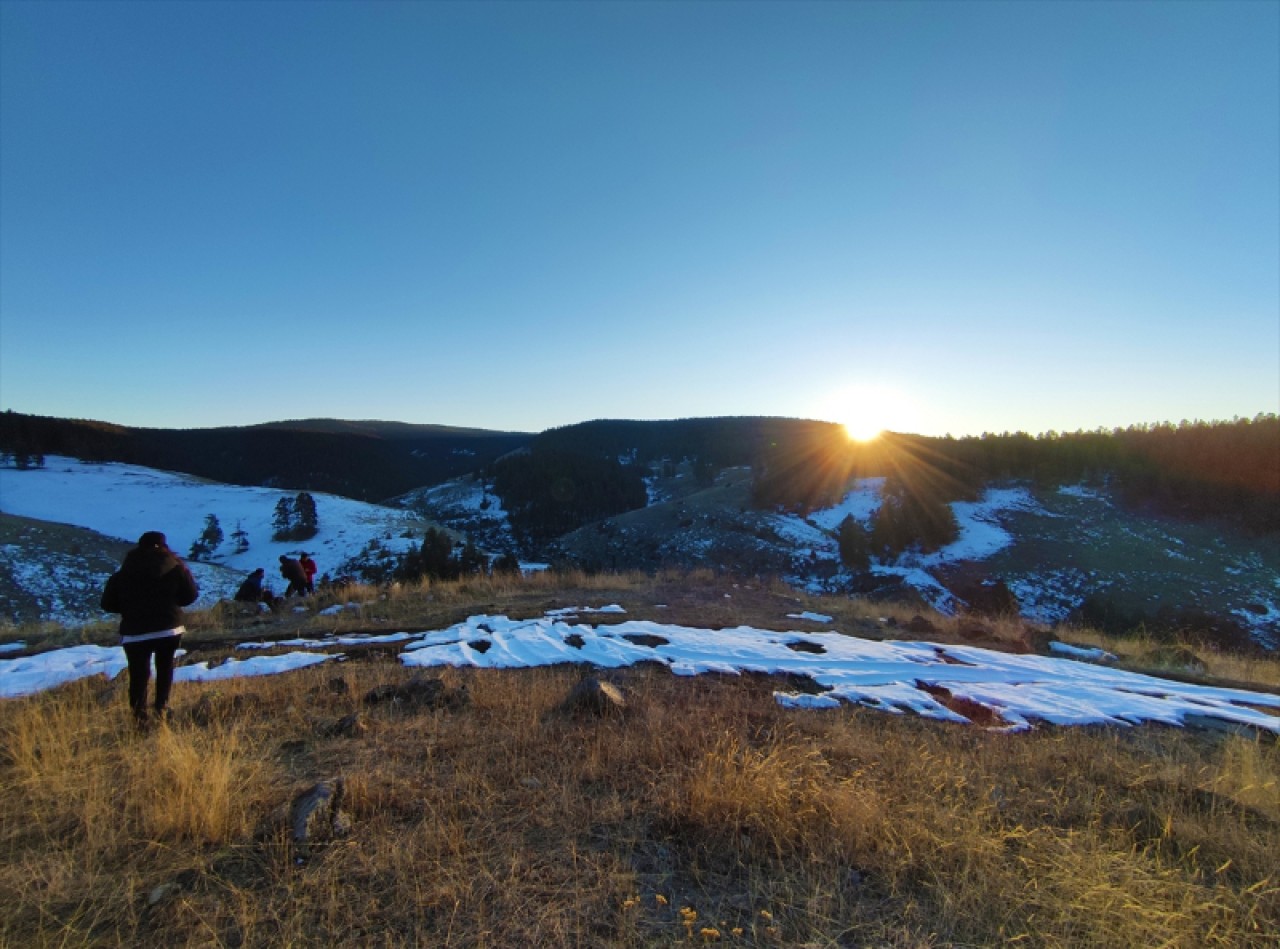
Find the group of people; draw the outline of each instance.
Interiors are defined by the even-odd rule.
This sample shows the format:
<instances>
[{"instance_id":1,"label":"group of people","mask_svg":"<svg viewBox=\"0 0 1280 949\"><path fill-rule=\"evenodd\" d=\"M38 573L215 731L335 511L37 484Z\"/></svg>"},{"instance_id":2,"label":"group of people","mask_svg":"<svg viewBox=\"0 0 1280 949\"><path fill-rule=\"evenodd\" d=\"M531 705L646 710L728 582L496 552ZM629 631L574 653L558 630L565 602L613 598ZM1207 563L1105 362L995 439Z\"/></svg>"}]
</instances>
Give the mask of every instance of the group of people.
<instances>
[{"instance_id":1,"label":"group of people","mask_svg":"<svg viewBox=\"0 0 1280 949\"><path fill-rule=\"evenodd\" d=\"M107 580L101 599L102 610L122 615L119 630L127 662L129 705L138 725L146 727L154 718L167 721L175 658L184 632L182 608L194 603L198 595L198 587L188 567L168 546L165 534L150 530L141 536L136 546L127 553L120 569ZM296 559L280 555L280 575L289 582L284 597L314 593L315 562L305 551ZM275 604L278 600L264 584L265 571L259 567L244 580L235 596L236 601ZM154 661L156 682L153 702L149 707L147 699L151 668Z\"/></svg>"},{"instance_id":2,"label":"group of people","mask_svg":"<svg viewBox=\"0 0 1280 949\"><path fill-rule=\"evenodd\" d=\"M314 578L317 571L317 563L305 552L301 552L297 560L282 554L279 558L281 575L287 582L287 587L283 596L313 594L315 590ZM264 584L266 571L262 568L258 568L243 581L234 598L236 601L254 603L263 602L274 608L279 599Z\"/></svg>"}]
</instances>

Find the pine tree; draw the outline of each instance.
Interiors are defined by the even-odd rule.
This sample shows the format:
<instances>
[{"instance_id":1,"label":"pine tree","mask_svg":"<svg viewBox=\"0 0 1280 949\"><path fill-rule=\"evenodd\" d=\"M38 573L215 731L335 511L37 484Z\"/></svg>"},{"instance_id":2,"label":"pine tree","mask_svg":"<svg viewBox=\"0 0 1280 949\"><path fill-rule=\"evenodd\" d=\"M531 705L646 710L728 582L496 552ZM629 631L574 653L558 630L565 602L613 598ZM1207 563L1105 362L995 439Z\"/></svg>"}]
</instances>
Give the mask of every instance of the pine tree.
<instances>
[{"instance_id":1,"label":"pine tree","mask_svg":"<svg viewBox=\"0 0 1280 949\"><path fill-rule=\"evenodd\" d=\"M482 575L487 572L488 559L469 538L466 543L458 560L458 571L463 576Z\"/></svg>"},{"instance_id":2,"label":"pine tree","mask_svg":"<svg viewBox=\"0 0 1280 949\"><path fill-rule=\"evenodd\" d=\"M870 565L871 540L868 531L851 515L847 515L838 527L838 542L840 558L843 565L854 572L866 571Z\"/></svg>"},{"instance_id":3,"label":"pine tree","mask_svg":"<svg viewBox=\"0 0 1280 949\"><path fill-rule=\"evenodd\" d=\"M290 540L293 521L293 501L287 497L282 497L277 501L273 518L273 540Z\"/></svg>"},{"instance_id":4,"label":"pine tree","mask_svg":"<svg viewBox=\"0 0 1280 949\"><path fill-rule=\"evenodd\" d=\"M224 535L217 518L215 514L208 514L205 519L205 525L198 541L203 544L208 552L214 551L224 541Z\"/></svg>"},{"instance_id":5,"label":"pine tree","mask_svg":"<svg viewBox=\"0 0 1280 949\"><path fill-rule=\"evenodd\" d=\"M247 551L250 545L248 533L243 530L241 523L237 520L236 529L232 532L231 537L234 543L236 553L243 553Z\"/></svg>"},{"instance_id":6,"label":"pine tree","mask_svg":"<svg viewBox=\"0 0 1280 949\"><path fill-rule=\"evenodd\" d=\"M301 492L296 496L293 507L294 515L292 533L293 539L304 540L315 536L318 531L318 513L314 499L308 492Z\"/></svg>"},{"instance_id":7,"label":"pine tree","mask_svg":"<svg viewBox=\"0 0 1280 949\"><path fill-rule=\"evenodd\" d=\"M492 568L492 572L496 575L518 576L521 572L520 563L517 555L513 552L506 552L497 558L493 563Z\"/></svg>"},{"instance_id":8,"label":"pine tree","mask_svg":"<svg viewBox=\"0 0 1280 949\"><path fill-rule=\"evenodd\" d=\"M431 526L425 533L421 549L423 575L433 579L452 579L457 577L457 564L452 555L452 544L448 535Z\"/></svg>"}]
</instances>

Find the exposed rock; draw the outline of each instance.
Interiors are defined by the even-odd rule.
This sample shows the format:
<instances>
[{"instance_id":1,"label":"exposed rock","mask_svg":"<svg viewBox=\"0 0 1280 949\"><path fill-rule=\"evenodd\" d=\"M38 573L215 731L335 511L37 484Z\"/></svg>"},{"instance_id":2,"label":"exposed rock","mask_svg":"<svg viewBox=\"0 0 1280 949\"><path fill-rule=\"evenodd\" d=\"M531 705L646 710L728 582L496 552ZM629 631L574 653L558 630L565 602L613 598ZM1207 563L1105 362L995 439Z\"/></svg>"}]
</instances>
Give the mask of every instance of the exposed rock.
<instances>
[{"instance_id":1,"label":"exposed rock","mask_svg":"<svg viewBox=\"0 0 1280 949\"><path fill-rule=\"evenodd\" d=\"M180 889L176 882L171 881L159 885L153 888L148 895L147 900L147 906L154 906L175 893Z\"/></svg>"},{"instance_id":2,"label":"exposed rock","mask_svg":"<svg viewBox=\"0 0 1280 949\"><path fill-rule=\"evenodd\" d=\"M849 591L851 595L863 597L873 602L895 602L915 605L923 602L919 592L902 576L895 574L880 574L862 573L854 576L849 585Z\"/></svg>"},{"instance_id":3,"label":"exposed rock","mask_svg":"<svg viewBox=\"0 0 1280 949\"><path fill-rule=\"evenodd\" d=\"M622 638L636 645L652 648L669 644L669 640L661 636L650 634L622 634Z\"/></svg>"},{"instance_id":4,"label":"exposed rock","mask_svg":"<svg viewBox=\"0 0 1280 949\"><path fill-rule=\"evenodd\" d=\"M321 782L296 797L291 806L289 818L293 840L300 858L307 858L312 844L347 835L350 829L350 821L342 811L346 793L345 782L341 777L331 782Z\"/></svg>"},{"instance_id":5,"label":"exposed rock","mask_svg":"<svg viewBox=\"0 0 1280 949\"><path fill-rule=\"evenodd\" d=\"M1204 674L1208 669L1194 651L1184 646L1176 645L1161 645L1145 652L1139 657L1139 661L1145 665L1168 669L1176 669L1195 674Z\"/></svg>"},{"instance_id":6,"label":"exposed rock","mask_svg":"<svg viewBox=\"0 0 1280 949\"><path fill-rule=\"evenodd\" d=\"M124 702L127 692L125 684L128 678L124 675L118 675L113 679L109 680L98 692L96 697L98 704L105 707Z\"/></svg>"},{"instance_id":7,"label":"exposed rock","mask_svg":"<svg viewBox=\"0 0 1280 949\"><path fill-rule=\"evenodd\" d=\"M950 591L966 605L967 613L989 616L1018 616L1020 612L1019 602L1004 580L999 578L984 577L982 578L967 578L950 584Z\"/></svg>"},{"instance_id":8,"label":"exposed rock","mask_svg":"<svg viewBox=\"0 0 1280 949\"><path fill-rule=\"evenodd\" d=\"M198 882L203 873L199 870L189 869L183 871L173 880L155 886L148 893L146 902L148 908L153 907L182 891L192 889Z\"/></svg>"},{"instance_id":9,"label":"exposed rock","mask_svg":"<svg viewBox=\"0 0 1280 949\"><path fill-rule=\"evenodd\" d=\"M368 727L358 711L342 718L325 730L326 734L337 737L350 738L358 738L368 733Z\"/></svg>"},{"instance_id":10,"label":"exposed rock","mask_svg":"<svg viewBox=\"0 0 1280 949\"><path fill-rule=\"evenodd\" d=\"M920 634L930 634L935 633L939 630L933 623L920 614L916 614L912 618L903 628L908 632Z\"/></svg>"},{"instance_id":11,"label":"exposed rock","mask_svg":"<svg viewBox=\"0 0 1280 949\"><path fill-rule=\"evenodd\" d=\"M1246 723L1238 722L1198 713L1187 713L1182 719L1184 726L1205 730L1215 731L1238 736L1252 740L1259 739L1274 741L1280 740L1280 736L1262 728Z\"/></svg>"},{"instance_id":12,"label":"exposed rock","mask_svg":"<svg viewBox=\"0 0 1280 949\"><path fill-rule=\"evenodd\" d=\"M1014 644L1016 651L1040 655L1045 655L1049 653L1049 644L1055 640L1054 634L1047 630L1025 625L1020 633L1020 639Z\"/></svg>"},{"instance_id":13,"label":"exposed rock","mask_svg":"<svg viewBox=\"0 0 1280 949\"><path fill-rule=\"evenodd\" d=\"M789 649L796 652L821 655L826 653L826 648L820 644L811 642L806 640L794 640L786 644Z\"/></svg>"},{"instance_id":14,"label":"exposed rock","mask_svg":"<svg viewBox=\"0 0 1280 949\"><path fill-rule=\"evenodd\" d=\"M627 710L627 702L621 690L613 684L601 681L593 677L588 677L579 682L555 710L561 714L578 717L583 716L617 718L623 717Z\"/></svg>"},{"instance_id":15,"label":"exposed rock","mask_svg":"<svg viewBox=\"0 0 1280 949\"><path fill-rule=\"evenodd\" d=\"M365 694L363 701L366 705L391 704L398 707L415 709L422 708L455 710L469 704L470 697L465 685L450 689L441 679L416 675L404 684L385 684L375 687Z\"/></svg>"},{"instance_id":16,"label":"exposed rock","mask_svg":"<svg viewBox=\"0 0 1280 949\"><path fill-rule=\"evenodd\" d=\"M215 722L222 721L256 711L262 706L262 698L254 693L240 693L229 696L215 690L204 694L189 713L190 720L199 727L206 727Z\"/></svg>"}]
</instances>

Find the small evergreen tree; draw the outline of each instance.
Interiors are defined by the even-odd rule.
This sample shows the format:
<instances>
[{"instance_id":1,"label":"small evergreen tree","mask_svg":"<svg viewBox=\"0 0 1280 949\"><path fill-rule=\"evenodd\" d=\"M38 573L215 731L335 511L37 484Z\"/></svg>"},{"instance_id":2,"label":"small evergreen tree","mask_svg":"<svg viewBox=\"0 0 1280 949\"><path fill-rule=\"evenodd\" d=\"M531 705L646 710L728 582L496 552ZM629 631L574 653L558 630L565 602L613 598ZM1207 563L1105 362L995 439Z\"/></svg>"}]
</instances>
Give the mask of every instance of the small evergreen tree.
<instances>
[{"instance_id":1,"label":"small evergreen tree","mask_svg":"<svg viewBox=\"0 0 1280 949\"><path fill-rule=\"evenodd\" d=\"M234 544L236 553L244 553L250 548L249 536L247 532L243 530L241 523L237 520L236 529L230 534Z\"/></svg>"},{"instance_id":2,"label":"small evergreen tree","mask_svg":"<svg viewBox=\"0 0 1280 949\"><path fill-rule=\"evenodd\" d=\"M211 553L224 541L224 534L215 514L208 514L205 519L205 525L199 539Z\"/></svg>"},{"instance_id":3,"label":"small evergreen tree","mask_svg":"<svg viewBox=\"0 0 1280 949\"><path fill-rule=\"evenodd\" d=\"M273 540L289 540L293 521L293 501L287 497L282 497L277 501L273 518Z\"/></svg>"},{"instance_id":4,"label":"small evergreen tree","mask_svg":"<svg viewBox=\"0 0 1280 949\"><path fill-rule=\"evenodd\" d=\"M911 547L917 547L924 552L936 550L951 542L958 536L959 528L953 512L948 503L922 485L909 483L897 474L888 477L882 490L882 503L874 519L871 537L873 548L897 555Z\"/></svg>"},{"instance_id":5,"label":"small evergreen tree","mask_svg":"<svg viewBox=\"0 0 1280 949\"><path fill-rule=\"evenodd\" d=\"M521 572L520 564L518 557L514 552L506 552L494 560L492 567L493 575L518 576Z\"/></svg>"},{"instance_id":6,"label":"small evergreen tree","mask_svg":"<svg viewBox=\"0 0 1280 949\"><path fill-rule=\"evenodd\" d=\"M318 513L314 498L308 492L301 492L294 499L293 510L292 539L305 540L315 536L318 531Z\"/></svg>"},{"instance_id":7,"label":"small evergreen tree","mask_svg":"<svg viewBox=\"0 0 1280 949\"><path fill-rule=\"evenodd\" d=\"M447 534L431 526L425 533L421 549L423 575L433 579L452 579L457 577L457 563L452 554L452 544Z\"/></svg>"},{"instance_id":8,"label":"small evergreen tree","mask_svg":"<svg viewBox=\"0 0 1280 949\"><path fill-rule=\"evenodd\" d=\"M469 538L458 559L458 570L461 576L484 575L488 570L488 559Z\"/></svg>"},{"instance_id":9,"label":"small evergreen tree","mask_svg":"<svg viewBox=\"0 0 1280 949\"><path fill-rule=\"evenodd\" d=\"M864 572L870 567L871 539L869 533L852 515L847 515L838 527L838 542L840 558L843 565L854 572Z\"/></svg>"}]
</instances>

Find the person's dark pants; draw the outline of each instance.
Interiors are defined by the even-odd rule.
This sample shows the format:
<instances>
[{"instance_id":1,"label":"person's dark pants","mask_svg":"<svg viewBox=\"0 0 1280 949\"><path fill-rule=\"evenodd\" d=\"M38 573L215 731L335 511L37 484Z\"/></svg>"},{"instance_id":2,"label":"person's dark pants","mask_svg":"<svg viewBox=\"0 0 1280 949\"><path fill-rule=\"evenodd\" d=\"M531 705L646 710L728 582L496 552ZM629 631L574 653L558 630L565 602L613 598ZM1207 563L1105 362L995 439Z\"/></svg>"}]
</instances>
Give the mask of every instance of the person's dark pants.
<instances>
[{"instance_id":1,"label":"person's dark pants","mask_svg":"<svg viewBox=\"0 0 1280 949\"><path fill-rule=\"evenodd\" d=\"M157 713L164 714L167 709L172 684L175 652L180 647L181 635L174 635L139 642L127 643L123 645L128 663L129 677L129 704L136 718L144 721L147 717L147 693L151 661L153 655L156 669L156 683L154 707Z\"/></svg>"}]
</instances>

